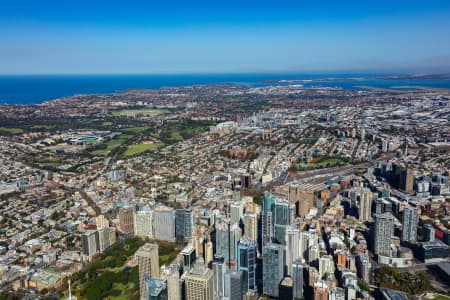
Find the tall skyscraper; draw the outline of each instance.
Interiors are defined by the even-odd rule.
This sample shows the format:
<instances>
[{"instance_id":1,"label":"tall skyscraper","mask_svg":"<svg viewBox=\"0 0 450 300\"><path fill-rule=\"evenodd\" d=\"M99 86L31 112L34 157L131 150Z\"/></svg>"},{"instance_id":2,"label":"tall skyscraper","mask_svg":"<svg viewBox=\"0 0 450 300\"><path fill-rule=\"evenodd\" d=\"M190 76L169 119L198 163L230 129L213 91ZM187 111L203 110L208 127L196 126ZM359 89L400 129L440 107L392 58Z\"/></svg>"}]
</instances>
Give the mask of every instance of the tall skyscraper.
<instances>
[{"instance_id":1,"label":"tall skyscraper","mask_svg":"<svg viewBox=\"0 0 450 300\"><path fill-rule=\"evenodd\" d=\"M369 221L371 217L372 197L372 193L369 189L365 189L360 193L359 214L359 221L364 222Z\"/></svg>"},{"instance_id":2,"label":"tall skyscraper","mask_svg":"<svg viewBox=\"0 0 450 300\"><path fill-rule=\"evenodd\" d=\"M202 264L196 264L192 270L188 273L185 273L183 276L185 284L185 296L186 300L213 300L214 294L214 276L213 271L206 267Z\"/></svg>"},{"instance_id":3,"label":"tall skyscraper","mask_svg":"<svg viewBox=\"0 0 450 300\"><path fill-rule=\"evenodd\" d=\"M404 190L408 193L413 193L414 181L414 171L408 167L407 166L406 171L405 186Z\"/></svg>"},{"instance_id":4,"label":"tall skyscraper","mask_svg":"<svg viewBox=\"0 0 450 300\"><path fill-rule=\"evenodd\" d=\"M292 269L293 289L293 298L296 299L302 299L303 297L303 266L300 261L296 260L292 265Z\"/></svg>"},{"instance_id":5,"label":"tall skyscraper","mask_svg":"<svg viewBox=\"0 0 450 300\"><path fill-rule=\"evenodd\" d=\"M111 228L107 227L100 227L96 232L96 236L97 250L100 254L101 253L112 245L110 239L110 234Z\"/></svg>"},{"instance_id":6,"label":"tall skyscraper","mask_svg":"<svg viewBox=\"0 0 450 300\"><path fill-rule=\"evenodd\" d=\"M121 232L125 234L133 234L134 232L134 208L132 207L124 207L119 209L118 213L119 221L119 227Z\"/></svg>"},{"instance_id":7,"label":"tall skyscraper","mask_svg":"<svg viewBox=\"0 0 450 300\"><path fill-rule=\"evenodd\" d=\"M87 230L82 236L82 253L87 256L90 257L97 253L97 249L96 232L95 230Z\"/></svg>"},{"instance_id":8,"label":"tall skyscraper","mask_svg":"<svg viewBox=\"0 0 450 300\"><path fill-rule=\"evenodd\" d=\"M295 210L295 206L291 207L287 199L282 199L278 198L272 207L273 213L274 234L273 235L276 242L281 244L285 244L286 228L291 224L292 214Z\"/></svg>"},{"instance_id":9,"label":"tall skyscraper","mask_svg":"<svg viewBox=\"0 0 450 300\"><path fill-rule=\"evenodd\" d=\"M284 248L282 245L271 243L264 245L262 250L263 254L263 293L269 296L274 297L279 297L279 285L284 276Z\"/></svg>"},{"instance_id":10,"label":"tall skyscraper","mask_svg":"<svg viewBox=\"0 0 450 300\"><path fill-rule=\"evenodd\" d=\"M216 254L221 256L225 258L225 264L230 268L236 269L237 263L237 256L236 258L237 250L237 244L240 239L241 235L241 230L238 224L227 221L222 221L216 223Z\"/></svg>"},{"instance_id":11,"label":"tall skyscraper","mask_svg":"<svg viewBox=\"0 0 450 300\"><path fill-rule=\"evenodd\" d=\"M391 237L393 236L394 230L394 221L393 217L387 214L377 214L376 216L374 238L374 252L377 256L378 254L389 256L390 254Z\"/></svg>"},{"instance_id":12,"label":"tall skyscraper","mask_svg":"<svg viewBox=\"0 0 450 300\"><path fill-rule=\"evenodd\" d=\"M216 297L215 299L220 300L225 296L225 274L227 267L221 262L216 261L212 263L212 267L214 276L214 286Z\"/></svg>"},{"instance_id":13,"label":"tall skyscraper","mask_svg":"<svg viewBox=\"0 0 450 300\"><path fill-rule=\"evenodd\" d=\"M244 237L240 241L238 245L238 260L237 269L242 272L243 279L242 277L243 285L242 283L243 292L245 293L249 290L256 290L256 254L257 246L256 242L248 239Z\"/></svg>"},{"instance_id":14,"label":"tall skyscraper","mask_svg":"<svg viewBox=\"0 0 450 300\"><path fill-rule=\"evenodd\" d=\"M147 300L168 300L168 298L167 281L164 279L160 279L154 278L147 274L146 273L144 277L145 285L145 294L144 299Z\"/></svg>"},{"instance_id":15,"label":"tall skyscraper","mask_svg":"<svg viewBox=\"0 0 450 300\"><path fill-rule=\"evenodd\" d=\"M171 242L175 242L175 212L173 209L163 205L160 205L154 209L153 214L153 218L154 238L158 240L163 240Z\"/></svg>"},{"instance_id":16,"label":"tall skyscraper","mask_svg":"<svg viewBox=\"0 0 450 300\"><path fill-rule=\"evenodd\" d=\"M252 212L246 212L244 216L244 234L247 238L251 240L256 241L258 240L258 221L257 214Z\"/></svg>"},{"instance_id":17,"label":"tall skyscraper","mask_svg":"<svg viewBox=\"0 0 450 300\"><path fill-rule=\"evenodd\" d=\"M135 255L137 257L139 272L140 294L140 299L145 299L146 289L145 279L145 275L149 275L154 278L160 278L159 262L158 245L156 244L146 243L138 249Z\"/></svg>"},{"instance_id":18,"label":"tall skyscraper","mask_svg":"<svg viewBox=\"0 0 450 300\"><path fill-rule=\"evenodd\" d=\"M169 300L172 299L181 299L181 293L180 276L179 272L177 268L169 267L171 268L165 268L162 273L161 276L162 278L166 279L167 283L167 291L168 291L167 295Z\"/></svg>"},{"instance_id":19,"label":"tall skyscraper","mask_svg":"<svg viewBox=\"0 0 450 300\"><path fill-rule=\"evenodd\" d=\"M411 243L415 243L417 241L417 237L418 215L418 209L414 207L405 207L403 211L402 233L402 241Z\"/></svg>"},{"instance_id":20,"label":"tall skyscraper","mask_svg":"<svg viewBox=\"0 0 450 300\"><path fill-rule=\"evenodd\" d=\"M147 237L151 239L153 238L153 232L152 211L148 208L142 210L134 212L134 235L136 236L143 237Z\"/></svg>"},{"instance_id":21,"label":"tall skyscraper","mask_svg":"<svg viewBox=\"0 0 450 300\"><path fill-rule=\"evenodd\" d=\"M287 275L291 276L293 271L293 263L300 258L300 251L299 247L300 237L300 231L297 229L290 226L288 226L286 232L286 243L285 241L286 249L286 257Z\"/></svg>"},{"instance_id":22,"label":"tall skyscraper","mask_svg":"<svg viewBox=\"0 0 450 300\"><path fill-rule=\"evenodd\" d=\"M262 236L262 244L263 246L267 244L272 242L273 234L273 212L272 207L274 204L276 199L275 196L265 191L262 206L261 216Z\"/></svg>"},{"instance_id":23,"label":"tall skyscraper","mask_svg":"<svg viewBox=\"0 0 450 300\"><path fill-rule=\"evenodd\" d=\"M191 239L194 229L194 215L192 211L192 209L177 209L175 212L175 227L176 239L179 240L187 242Z\"/></svg>"},{"instance_id":24,"label":"tall skyscraper","mask_svg":"<svg viewBox=\"0 0 450 300\"><path fill-rule=\"evenodd\" d=\"M243 216L244 205L242 202L238 201L233 203L230 205L230 217L232 222L235 223L239 224L240 221Z\"/></svg>"}]
</instances>

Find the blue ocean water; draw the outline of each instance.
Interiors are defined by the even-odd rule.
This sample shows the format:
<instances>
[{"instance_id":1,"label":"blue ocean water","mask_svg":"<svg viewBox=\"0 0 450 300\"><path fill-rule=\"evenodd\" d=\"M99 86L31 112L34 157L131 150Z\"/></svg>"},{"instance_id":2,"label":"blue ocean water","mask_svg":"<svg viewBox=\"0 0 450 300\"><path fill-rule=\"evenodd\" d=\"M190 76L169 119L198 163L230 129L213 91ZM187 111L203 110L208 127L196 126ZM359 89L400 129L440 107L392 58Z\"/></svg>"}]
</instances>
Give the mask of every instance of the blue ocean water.
<instances>
[{"instance_id":1,"label":"blue ocean water","mask_svg":"<svg viewBox=\"0 0 450 300\"><path fill-rule=\"evenodd\" d=\"M0 104L36 104L48 100L79 94L104 93L112 93L131 88L144 88L157 89L161 87L178 86L183 86L197 84L230 83L234 83L258 86L272 84L269 80L296 79L310 79L312 82L302 83L306 86L318 86L341 87L345 89L353 89L357 85L366 85L385 88L402 85L416 85L443 88L450 88L450 80L435 79L423 80L387 80L377 79L378 75L350 74L318 74L314 75L300 74L195 74L190 75L78 75L0 76ZM331 81L322 81L323 78L342 78ZM363 78L360 80L350 80L346 78Z\"/></svg>"}]
</instances>

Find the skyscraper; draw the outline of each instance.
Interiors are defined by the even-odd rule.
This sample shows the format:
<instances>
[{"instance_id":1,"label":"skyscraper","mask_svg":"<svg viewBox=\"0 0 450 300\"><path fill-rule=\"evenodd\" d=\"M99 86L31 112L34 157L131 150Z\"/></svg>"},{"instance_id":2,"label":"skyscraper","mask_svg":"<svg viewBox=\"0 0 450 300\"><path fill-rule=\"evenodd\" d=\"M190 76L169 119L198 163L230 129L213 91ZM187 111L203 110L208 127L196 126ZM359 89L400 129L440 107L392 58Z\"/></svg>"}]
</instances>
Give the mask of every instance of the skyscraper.
<instances>
[{"instance_id":1,"label":"skyscraper","mask_svg":"<svg viewBox=\"0 0 450 300\"><path fill-rule=\"evenodd\" d=\"M185 284L185 296L186 300L213 300L214 290L214 276L213 271L206 267L202 264L196 264L192 270L188 273L185 273L183 276Z\"/></svg>"},{"instance_id":2,"label":"skyscraper","mask_svg":"<svg viewBox=\"0 0 450 300\"><path fill-rule=\"evenodd\" d=\"M216 224L216 254L221 256L225 258L225 264L230 268L235 269L237 264L237 256L236 258L237 250L237 245L239 240L241 236L241 230L238 224L227 221L225 222L221 221Z\"/></svg>"},{"instance_id":3,"label":"skyscraper","mask_svg":"<svg viewBox=\"0 0 450 300\"><path fill-rule=\"evenodd\" d=\"M291 276L292 275L293 267L293 263L300 258L300 251L299 247L300 237L300 231L297 229L290 226L288 226L286 232L286 243L285 241L286 249L286 257L287 275Z\"/></svg>"},{"instance_id":4,"label":"skyscraper","mask_svg":"<svg viewBox=\"0 0 450 300\"><path fill-rule=\"evenodd\" d=\"M163 240L171 242L175 242L175 212L173 209L163 205L160 205L154 209L153 214L153 218L154 238L158 240Z\"/></svg>"},{"instance_id":5,"label":"skyscraper","mask_svg":"<svg viewBox=\"0 0 450 300\"><path fill-rule=\"evenodd\" d=\"M391 237L393 236L394 230L394 221L393 217L387 214L378 214L374 217L376 218L375 224L374 241L374 252L377 256L378 254L389 256L390 254Z\"/></svg>"},{"instance_id":6,"label":"skyscraper","mask_svg":"<svg viewBox=\"0 0 450 300\"><path fill-rule=\"evenodd\" d=\"M217 300L221 300L225 295L225 281L224 283L225 278L226 266L221 262L216 261L212 263L212 267L214 276L214 286L216 297Z\"/></svg>"},{"instance_id":7,"label":"skyscraper","mask_svg":"<svg viewBox=\"0 0 450 300\"><path fill-rule=\"evenodd\" d=\"M110 234L111 228L107 227L100 227L96 232L96 238L97 250L100 254L101 253L106 249L108 248L112 245L110 242Z\"/></svg>"},{"instance_id":8,"label":"skyscraper","mask_svg":"<svg viewBox=\"0 0 450 300\"><path fill-rule=\"evenodd\" d=\"M295 209L291 208L287 199L282 199L278 198L272 207L273 213L273 220L274 228L273 230L274 234L273 234L275 241L281 244L285 244L286 227L291 224L292 213Z\"/></svg>"},{"instance_id":9,"label":"skyscraper","mask_svg":"<svg viewBox=\"0 0 450 300\"><path fill-rule=\"evenodd\" d=\"M279 285L284 276L284 248L282 245L271 243L264 245L262 250L263 254L263 293L269 296L274 297L279 297Z\"/></svg>"},{"instance_id":10,"label":"skyscraper","mask_svg":"<svg viewBox=\"0 0 450 300\"><path fill-rule=\"evenodd\" d=\"M147 237L151 239L153 238L153 233L152 214L151 209L147 208L142 210L134 212L134 235L141 237Z\"/></svg>"},{"instance_id":11,"label":"skyscraper","mask_svg":"<svg viewBox=\"0 0 450 300\"><path fill-rule=\"evenodd\" d=\"M256 253L257 245L255 241L252 241L244 237L240 241L238 245L238 258L237 269L242 272L242 276L243 276L242 280L243 282L242 287L244 293L250 290L256 290Z\"/></svg>"},{"instance_id":12,"label":"skyscraper","mask_svg":"<svg viewBox=\"0 0 450 300\"><path fill-rule=\"evenodd\" d=\"M168 268L165 268L162 273L161 276L162 278L166 279L167 283L167 288L168 294L167 292L168 299L181 299L180 275L178 270L176 266L175 268L172 267Z\"/></svg>"},{"instance_id":13,"label":"skyscraper","mask_svg":"<svg viewBox=\"0 0 450 300\"><path fill-rule=\"evenodd\" d=\"M192 234L194 230L194 216L192 210L193 209L177 209L175 212L175 229L176 239L178 240L185 241L185 242L190 240L192 236Z\"/></svg>"},{"instance_id":14,"label":"skyscraper","mask_svg":"<svg viewBox=\"0 0 450 300\"><path fill-rule=\"evenodd\" d=\"M403 211L402 233L402 241L411 243L415 243L417 241L417 237L418 215L418 209L414 207L405 207Z\"/></svg>"},{"instance_id":15,"label":"skyscraper","mask_svg":"<svg viewBox=\"0 0 450 300\"><path fill-rule=\"evenodd\" d=\"M261 216L262 236L262 244L263 246L268 243L272 243L273 233L273 214L272 207L274 204L276 199L275 196L265 191L262 206Z\"/></svg>"},{"instance_id":16,"label":"skyscraper","mask_svg":"<svg viewBox=\"0 0 450 300\"><path fill-rule=\"evenodd\" d=\"M130 234L134 233L134 208L130 207L122 207L124 208L120 208L118 212L119 222L120 231L125 234Z\"/></svg>"},{"instance_id":17,"label":"skyscraper","mask_svg":"<svg viewBox=\"0 0 450 300\"><path fill-rule=\"evenodd\" d=\"M313 205L314 197L314 191L306 189L300 186L292 183L289 187L288 197L289 199L289 203L295 205L297 209L297 216L303 217L307 215L310 209Z\"/></svg>"},{"instance_id":18,"label":"skyscraper","mask_svg":"<svg viewBox=\"0 0 450 300\"><path fill-rule=\"evenodd\" d=\"M234 223L238 223L239 225L240 219L241 219L243 215L243 211L244 207L243 203L239 201L235 202L230 205L230 215L231 221Z\"/></svg>"},{"instance_id":19,"label":"skyscraper","mask_svg":"<svg viewBox=\"0 0 450 300\"><path fill-rule=\"evenodd\" d=\"M302 299L303 297L303 266L300 261L296 260L292 265L292 269L293 289L293 298L296 299Z\"/></svg>"},{"instance_id":20,"label":"skyscraper","mask_svg":"<svg viewBox=\"0 0 450 300\"><path fill-rule=\"evenodd\" d=\"M87 256L91 257L95 254L97 253L96 230L90 230L85 232L82 236L82 253Z\"/></svg>"},{"instance_id":21,"label":"skyscraper","mask_svg":"<svg viewBox=\"0 0 450 300\"><path fill-rule=\"evenodd\" d=\"M149 275L154 278L160 278L159 262L158 245L156 244L147 243L143 245L143 246L139 248L135 254L137 258L139 270L140 296L141 299L145 299L146 289L145 279L145 275Z\"/></svg>"},{"instance_id":22,"label":"skyscraper","mask_svg":"<svg viewBox=\"0 0 450 300\"><path fill-rule=\"evenodd\" d=\"M258 240L258 223L257 214L252 212L246 212L244 216L244 233L247 238L251 240L256 241Z\"/></svg>"},{"instance_id":23,"label":"skyscraper","mask_svg":"<svg viewBox=\"0 0 450 300\"><path fill-rule=\"evenodd\" d=\"M372 192L369 191L371 190L365 189L361 192L360 196L359 211L359 221L363 222L368 221L369 221L371 216L372 198Z\"/></svg>"},{"instance_id":24,"label":"skyscraper","mask_svg":"<svg viewBox=\"0 0 450 300\"><path fill-rule=\"evenodd\" d=\"M425 224L423 227L423 240L426 242L433 242L435 239L435 230L433 226L429 224Z\"/></svg>"},{"instance_id":25,"label":"skyscraper","mask_svg":"<svg viewBox=\"0 0 450 300\"><path fill-rule=\"evenodd\" d=\"M225 297L226 297L231 300L234 299L242 299L243 292L242 291L242 273L239 271L229 271L225 273L225 278L224 282L225 288Z\"/></svg>"},{"instance_id":26,"label":"skyscraper","mask_svg":"<svg viewBox=\"0 0 450 300\"><path fill-rule=\"evenodd\" d=\"M192 246L188 245L180 252L181 257L182 255L183 261L183 268L185 271L189 271L193 265L196 259L196 255L195 250Z\"/></svg>"},{"instance_id":27,"label":"skyscraper","mask_svg":"<svg viewBox=\"0 0 450 300\"><path fill-rule=\"evenodd\" d=\"M368 255L364 253L360 253L356 258L358 276L364 280L365 282L370 283L370 279L372 266Z\"/></svg>"}]
</instances>

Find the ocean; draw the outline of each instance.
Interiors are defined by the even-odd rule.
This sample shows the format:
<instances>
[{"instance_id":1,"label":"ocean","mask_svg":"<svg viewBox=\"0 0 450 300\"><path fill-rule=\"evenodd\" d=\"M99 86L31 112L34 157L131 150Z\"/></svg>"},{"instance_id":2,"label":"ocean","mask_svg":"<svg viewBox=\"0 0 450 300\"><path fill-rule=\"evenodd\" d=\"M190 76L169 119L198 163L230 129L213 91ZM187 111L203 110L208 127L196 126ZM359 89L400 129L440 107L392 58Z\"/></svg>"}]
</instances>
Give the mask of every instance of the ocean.
<instances>
[{"instance_id":1,"label":"ocean","mask_svg":"<svg viewBox=\"0 0 450 300\"><path fill-rule=\"evenodd\" d=\"M425 79L391 80L379 79L383 75L351 74L318 74L314 75L302 74L195 74L190 75L30 75L12 76L6 75L0 76L0 104L20 104L24 105L40 103L44 101L80 94L105 93L112 93L131 88L138 88L157 89L161 87L171 87L198 84L231 83L242 84L254 86L273 85L272 81L285 79L289 80L298 79L312 80L306 83L300 83L306 86L316 86L339 87L346 89L355 89L355 86L371 86L383 88L388 88L394 86L422 86L442 88L450 88L450 79ZM335 78L331 81L323 81L322 78ZM360 78L360 80L351 80L347 78Z\"/></svg>"}]
</instances>

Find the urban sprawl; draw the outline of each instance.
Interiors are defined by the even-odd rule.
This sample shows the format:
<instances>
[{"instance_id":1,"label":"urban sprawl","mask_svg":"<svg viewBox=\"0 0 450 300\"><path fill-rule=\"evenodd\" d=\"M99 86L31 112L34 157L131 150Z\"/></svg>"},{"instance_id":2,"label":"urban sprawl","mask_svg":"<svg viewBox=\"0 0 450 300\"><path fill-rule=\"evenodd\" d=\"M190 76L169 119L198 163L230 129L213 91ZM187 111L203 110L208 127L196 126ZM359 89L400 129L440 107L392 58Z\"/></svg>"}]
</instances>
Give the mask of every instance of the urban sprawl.
<instances>
[{"instance_id":1,"label":"urban sprawl","mask_svg":"<svg viewBox=\"0 0 450 300\"><path fill-rule=\"evenodd\" d=\"M283 299L345 300L364 299L450 299L450 196L449 183L450 161L450 90L418 87L377 88L357 87L351 90L327 87L304 87L301 81L276 81L260 87L230 84L203 85L145 90L129 90L112 94L78 95L44 102L38 105L0 105L0 299L184 299L188 300Z\"/></svg>"}]
</instances>

